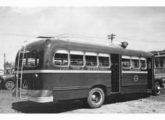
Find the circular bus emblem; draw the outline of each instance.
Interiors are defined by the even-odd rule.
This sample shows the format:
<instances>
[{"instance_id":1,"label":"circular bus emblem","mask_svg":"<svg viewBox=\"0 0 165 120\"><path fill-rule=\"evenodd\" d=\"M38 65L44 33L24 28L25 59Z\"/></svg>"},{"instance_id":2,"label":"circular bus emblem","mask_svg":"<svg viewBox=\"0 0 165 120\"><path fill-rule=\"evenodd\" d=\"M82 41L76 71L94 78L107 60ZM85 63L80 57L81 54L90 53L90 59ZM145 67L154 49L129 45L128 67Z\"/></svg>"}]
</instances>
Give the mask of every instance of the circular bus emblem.
<instances>
[{"instance_id":1,"label":"circular bus emblem","mask_svg":"<svg viewBox=\"0 0 165 120\"><path fill-rule=\"evenodd\" d=\"M139 80L138 75L134 75L133 81L134 80L136 82Z\"/></svg>"}]
</instances>

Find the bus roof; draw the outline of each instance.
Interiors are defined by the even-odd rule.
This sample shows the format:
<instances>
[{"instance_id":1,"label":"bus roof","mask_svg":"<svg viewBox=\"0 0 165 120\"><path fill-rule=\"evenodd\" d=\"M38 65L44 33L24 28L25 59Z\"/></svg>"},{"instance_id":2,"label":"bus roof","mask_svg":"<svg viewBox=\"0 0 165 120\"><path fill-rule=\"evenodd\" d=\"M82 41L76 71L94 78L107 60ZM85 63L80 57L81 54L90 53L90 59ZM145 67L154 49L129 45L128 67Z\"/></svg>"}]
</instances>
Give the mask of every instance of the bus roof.
<instances>
[{"instance_id":1,"label":"bus roof","mask_svg":"<svg viewBox=\"0 0 165 120\"><path fill-rule=\"evenodd\" d=\"M41 40L34 42L31 43L26 46L26 49L32 51L30 50L35 50L40 51L44 49L45 49L46 45L47 44L49 43L52 47L56 47L58 49L62 48L68 50L73 50L86 51L90 52L105 53L119 54L129 56L147 57L152 57L153 55L152 53L146 52L139 50L132 50L119 47L109 46L105 46L89 44L85 43L71 42L60 40L52 40L48 39L46 40Z\"/></svg>"},{"instance_id":2,"label":"bus roof","mask_svg":"<svg viewBox=\"0 0 165 120\"><path fill-rule=\"evenodd\" d=\"M151 53L155 56L160 57L164 57L165 55L165 50L161 50L157 51L151 51Z\"/></svg>"}]
</instances>

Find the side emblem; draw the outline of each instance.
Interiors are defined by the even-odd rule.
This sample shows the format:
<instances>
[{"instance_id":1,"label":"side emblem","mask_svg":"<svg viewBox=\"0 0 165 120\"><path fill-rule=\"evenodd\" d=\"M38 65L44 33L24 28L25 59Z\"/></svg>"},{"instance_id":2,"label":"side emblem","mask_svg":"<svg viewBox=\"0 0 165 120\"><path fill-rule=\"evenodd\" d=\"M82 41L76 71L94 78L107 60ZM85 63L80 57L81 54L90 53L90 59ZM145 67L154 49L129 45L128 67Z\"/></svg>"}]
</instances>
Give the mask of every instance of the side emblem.
<instances>
[{"instance_id":1,"label":"side emblem","mask_svg":"<svg viewBox=\"0 0 165 120\"><path fill-rule=\"evenodd\" d=\"M139 79L138 75L134 75L134 79L133 77L134 82L138 82Z\"/></svg>"}]
</instances>

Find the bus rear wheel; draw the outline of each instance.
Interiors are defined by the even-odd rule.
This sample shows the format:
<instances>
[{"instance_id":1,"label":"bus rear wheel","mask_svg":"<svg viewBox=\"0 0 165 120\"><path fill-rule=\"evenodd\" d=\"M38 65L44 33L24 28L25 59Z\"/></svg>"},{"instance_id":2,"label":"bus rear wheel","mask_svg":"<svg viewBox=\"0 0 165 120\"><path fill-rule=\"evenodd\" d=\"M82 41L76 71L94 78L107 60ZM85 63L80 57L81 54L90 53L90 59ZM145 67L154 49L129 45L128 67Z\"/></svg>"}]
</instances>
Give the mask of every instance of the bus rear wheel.
<instances>
[{"instance_id":1,"label":"bus rear wheel","mask_svg":"<svg viewBox=\"0 0 165 120\"><path fill-rule=\"evenodd\" d=\"M103 90L104 89L98 88L94 88L90 90L87 100L87 102L89 106L89 107L94 108L96 108L101 107L104 102L105 98L105 94Z\"/></svg>"},{"instance_id":2,"label":"bus rear wheel","mask_svg":"<svg viewBox=\"0 0 165 120\"><path fill-rule=\"evenodd\" d=\"M160 95L161 91L159 90L161 90L161 86L159 82L158 81L154 83L153 94L153 95L157 95L155 96Z\"/></svg>"}]
</instances>

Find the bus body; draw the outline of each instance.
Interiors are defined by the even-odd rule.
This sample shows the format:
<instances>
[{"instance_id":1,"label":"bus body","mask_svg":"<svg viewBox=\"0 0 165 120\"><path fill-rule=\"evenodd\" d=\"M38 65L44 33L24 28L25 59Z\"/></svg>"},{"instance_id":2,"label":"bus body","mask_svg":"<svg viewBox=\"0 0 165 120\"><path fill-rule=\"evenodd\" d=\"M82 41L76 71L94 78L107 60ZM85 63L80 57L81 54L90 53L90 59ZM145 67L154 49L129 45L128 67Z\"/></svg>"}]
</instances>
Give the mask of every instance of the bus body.
<instances>
[{"instance_id":1,"label":"bus body","mask_svg":"<svg viewBox=\"0 0 165 120\"><path fill-rule=\"evenodd\" d=\"M105 97L112 94L123 93L134 93L149 92L153 90L154 73L153 54L141 51L130 50L122 48L117 47L105 46L94 45L58 40L46 39L48 40L40 40L27 45L20 50L17 55L16 60L16 71L17 85L16 94L25 97L29 100L37 102L54 102L66 100L81 99L85 98L88 102L89 106L94 108L99 107L103 104Z\"/></svg>"}]
</instances>

